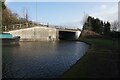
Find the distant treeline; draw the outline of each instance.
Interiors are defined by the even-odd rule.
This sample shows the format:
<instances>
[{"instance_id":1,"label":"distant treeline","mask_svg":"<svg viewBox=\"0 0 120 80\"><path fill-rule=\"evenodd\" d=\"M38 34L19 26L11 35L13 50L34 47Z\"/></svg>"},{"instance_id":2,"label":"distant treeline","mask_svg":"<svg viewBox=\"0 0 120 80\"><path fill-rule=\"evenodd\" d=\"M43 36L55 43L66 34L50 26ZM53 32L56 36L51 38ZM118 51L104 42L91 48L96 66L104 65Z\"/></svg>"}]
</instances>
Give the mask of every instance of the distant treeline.
<instances>
[{"instance_id":1,"label":"distant treeline","mask_svg":"<svg viewBox=\"0 0 120 80\"><path fill-rule=\"evenodd\" d=\"M100 34L106 34L106 35L110 33L110 26L111 26L110 22L105 22L99 19L100 18L96 18L89 16L88 17L88 18L84 25L84 29L90 30Z\"/></svg>"},{"instance_id":2,"label":"distant treeline","mask_svg":"<svg viewBox=\"0 0 120 80\"><path fill-rule=\"evenodd\" d=\"M111 30L111 26L110 22L106 21L108 22L105 22L99 19L100 18L95 18L91 16L88 16L88 17L83 27L84 30L88 30L93 31L100 34L101 35L109 36L118 38L119 36L120 38L120 32L114 31ZM115 28L117 27L115 26L114 26Z\"/></svg>"},{"instance_id":3,"label":"distant treeline","mask_svg":"<svg viewBox=\"0 0 120 80\"><path fill-rule=\"evenodd\" d=\"M35 24L36 25L38 24L29 20L28 15L26 12L25 17L22 17L18 15L18 14L13 12L9 9L8 8L5 4L4 2L0 3L2 4L2 25L5 26L6 26L7 30L13 29L9 26L11 25L18 24L24 24L28 23L30 25L31 24ZM5 30L4 28L3 31Z\"/></svg>"},{"instance_id":4,"label":"distant treeline","mask_svg":"<svg viewBox=\"0 0 120 80\"><path fill-rule=\"evenodd\" d=\"M17 13L14 13L10 11L4 3L3 1L2 4L2 25L7 25L5 26L15 24L22 22L20 23L27 21L24 19L19 17Z\"/></svg>"}]
</instances>

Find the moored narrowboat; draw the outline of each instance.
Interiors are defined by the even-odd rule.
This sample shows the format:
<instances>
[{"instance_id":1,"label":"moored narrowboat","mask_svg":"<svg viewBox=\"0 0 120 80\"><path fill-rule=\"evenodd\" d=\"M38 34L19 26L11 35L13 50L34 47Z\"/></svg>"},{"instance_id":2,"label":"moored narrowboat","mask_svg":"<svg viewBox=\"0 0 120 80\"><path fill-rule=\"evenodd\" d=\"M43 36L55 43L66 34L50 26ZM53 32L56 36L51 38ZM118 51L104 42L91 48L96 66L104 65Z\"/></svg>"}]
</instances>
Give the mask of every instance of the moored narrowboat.
<instances>
[{"instance_id":1,"label":"moored narrowboat","mask_svg":"<svg viewBox=\"0 0 120 80\"><path fill-rule=\"evenodd\" d=\"M20 39L20 36L13 36L12 34L8 33L4 33L0 34L0 40L2 40L2 45L7 45L18 44Z\"/></svg>"}]
</instances>

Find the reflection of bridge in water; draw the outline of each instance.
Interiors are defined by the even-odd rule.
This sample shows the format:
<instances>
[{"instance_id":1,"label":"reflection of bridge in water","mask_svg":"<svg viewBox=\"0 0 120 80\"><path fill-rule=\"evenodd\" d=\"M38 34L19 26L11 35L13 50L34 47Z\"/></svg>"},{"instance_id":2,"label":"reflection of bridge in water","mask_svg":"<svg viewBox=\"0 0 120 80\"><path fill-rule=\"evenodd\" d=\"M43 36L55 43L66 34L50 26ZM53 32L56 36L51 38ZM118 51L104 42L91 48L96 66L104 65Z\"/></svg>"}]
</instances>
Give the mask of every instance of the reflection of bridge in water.
<instances>
[{"instance_id":1,"label":"reflection of bridge in water","mask_svg":"<svg viewBox=\"0 0 120 80\"><path fill-rule=\"evenodd\" d=\"M42 41L57 40L73 40L78 39L81 32L80 30L74 29L66 29L58 28L60 29L56 28L44 27L46 26L42 27L44 26L36 26L34 27L26 28L17 30L9 31L6 33L10 33L14 36L20 36L21 37L20 41Z\"/></svg>"}]
</instances>

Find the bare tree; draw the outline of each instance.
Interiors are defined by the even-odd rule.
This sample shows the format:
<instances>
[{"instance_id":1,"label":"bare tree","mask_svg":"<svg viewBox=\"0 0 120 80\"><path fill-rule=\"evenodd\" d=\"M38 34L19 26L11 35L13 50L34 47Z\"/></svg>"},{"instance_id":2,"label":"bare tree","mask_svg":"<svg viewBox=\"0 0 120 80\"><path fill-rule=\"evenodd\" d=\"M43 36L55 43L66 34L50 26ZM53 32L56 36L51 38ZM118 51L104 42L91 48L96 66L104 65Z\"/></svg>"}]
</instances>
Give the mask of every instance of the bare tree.
<instances>
[{"instance_id":1,"label":"bare tree","mask_svg":"<svg viewBox=\"0 0 120 80\"><path fill-rule=\"evenodd\" d=\"M111 23L111 30L114 31L119 31L120 29L120 22L116 21L115 21Z\"/></svg>"},{"instance_id":2,"label":"bare tree","mask_svg":"<svg viewBox=\"0 0 120 80\"><path fill-rule=\"evenodd\" d=\"M87 20L89 16L88 14L84 13L83 20L82 18L81 24L84 25Z\"/></svg>"}]
</instances>

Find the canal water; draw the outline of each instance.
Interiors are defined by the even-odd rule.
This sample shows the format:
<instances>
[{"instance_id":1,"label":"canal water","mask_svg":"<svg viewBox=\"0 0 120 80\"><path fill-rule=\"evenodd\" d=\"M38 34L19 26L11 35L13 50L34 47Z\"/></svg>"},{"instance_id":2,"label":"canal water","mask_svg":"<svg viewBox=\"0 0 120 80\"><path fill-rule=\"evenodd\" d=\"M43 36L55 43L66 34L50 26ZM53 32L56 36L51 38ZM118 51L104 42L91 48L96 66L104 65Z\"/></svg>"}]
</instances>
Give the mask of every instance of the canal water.
<instances>
[{"instance_id":1,"label":"canal water","mask_svg":"<svg viewBox=\"0 0 120 80\"><path fill-rule=\"evenodd\" d=\"M81 42L69 41L60 41L56 42L20 42L19 45L11 46L3 46L2 53L2 68L3 72L2 74L3 78L57 78L61 75L66 71L81 58L85 54L89 47L89 45L85 43Z\"/></svg>"}]
</instances>

